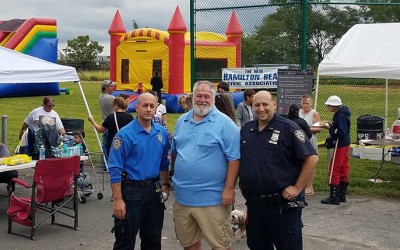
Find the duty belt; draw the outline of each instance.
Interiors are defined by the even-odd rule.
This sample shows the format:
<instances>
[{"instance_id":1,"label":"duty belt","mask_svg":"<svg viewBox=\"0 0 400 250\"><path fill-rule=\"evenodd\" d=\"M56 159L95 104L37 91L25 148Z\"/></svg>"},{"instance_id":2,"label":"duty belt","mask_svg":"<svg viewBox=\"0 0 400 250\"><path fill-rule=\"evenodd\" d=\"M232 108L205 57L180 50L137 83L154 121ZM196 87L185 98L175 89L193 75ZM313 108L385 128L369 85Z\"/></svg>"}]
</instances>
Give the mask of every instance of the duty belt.
<instances>
[{"instance_id":1,"label":"duty belt","mask_svg":"<svg viewBox=\"0 0 400 250\"><path fill-rule=\"evenodd\" d=\"M158 176L156 177L151 179L138 181L136 180L126 180L125 185L125 186L130 187L146 187L150 186L155 183L159 181L160 179L160 177Z\"/></svg>"}]
</instances>

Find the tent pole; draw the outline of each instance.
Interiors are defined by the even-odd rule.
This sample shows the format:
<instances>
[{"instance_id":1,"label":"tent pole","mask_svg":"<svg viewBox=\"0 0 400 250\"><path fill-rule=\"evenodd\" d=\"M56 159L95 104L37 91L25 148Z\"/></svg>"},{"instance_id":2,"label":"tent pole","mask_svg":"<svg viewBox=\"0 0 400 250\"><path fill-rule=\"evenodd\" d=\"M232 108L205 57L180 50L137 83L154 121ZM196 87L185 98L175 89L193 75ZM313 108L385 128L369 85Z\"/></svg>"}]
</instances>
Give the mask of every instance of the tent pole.
<instances>
[{"instance_id":1,"label":"tent pole","mask_svg":"<svg viewBox=\"0 0 400 250\"><path fill-rule=\"evenodd\" d=\"M318 97L319 81L319 74L317 74L317 78L315 91L314 104L314 110L318 109L317 108Z\"/></svg>"},{"instance_id":2,"label":"tent pole","mask_svg":"<svg viewBox=\"0 0 400 250\"><path fill-rule=\"evenodd\" d=\"M99 148L104 161L108 173L108 164L103 151L102 146L97 130L92 126L95 133ZM88 115L88 116L92 116L86 99L84 92L82 88L81 83L82 82L78 81L78 85L82 95L84 102Z\"/></svg>"},{"instance_id":3,"label":"tent pole","mask_svg":"<svg viewBox=\"0 0 400 250\"><path fill-rule=\"evenodd\" d=\"M388 79L386 79L385 97L385 124L384 130L385 132L387 127L388 128L387 120L388 118Z\"/></svg>"}]
</instances>

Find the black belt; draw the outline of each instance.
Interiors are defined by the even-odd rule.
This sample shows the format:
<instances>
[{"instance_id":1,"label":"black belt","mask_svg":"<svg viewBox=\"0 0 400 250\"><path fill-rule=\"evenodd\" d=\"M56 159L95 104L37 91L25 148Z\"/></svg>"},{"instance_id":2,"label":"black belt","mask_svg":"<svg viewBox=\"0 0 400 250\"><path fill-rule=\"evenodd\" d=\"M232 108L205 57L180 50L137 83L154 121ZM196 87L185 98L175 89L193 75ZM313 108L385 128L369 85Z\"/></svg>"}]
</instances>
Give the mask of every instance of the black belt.
<instances>
[{"instance_id":1,"label":"black belt","mask_svg":"<svg viewBox=\"0 0 400 250\"><path fill-rule=\"evenodd\" d=\"M159 176L156 177L151 179L138 181L136 180L128 180L125 182L125 186L130 187L147 187L157 182L159 182L160 178Z\"/></svg>"}]
</instances>

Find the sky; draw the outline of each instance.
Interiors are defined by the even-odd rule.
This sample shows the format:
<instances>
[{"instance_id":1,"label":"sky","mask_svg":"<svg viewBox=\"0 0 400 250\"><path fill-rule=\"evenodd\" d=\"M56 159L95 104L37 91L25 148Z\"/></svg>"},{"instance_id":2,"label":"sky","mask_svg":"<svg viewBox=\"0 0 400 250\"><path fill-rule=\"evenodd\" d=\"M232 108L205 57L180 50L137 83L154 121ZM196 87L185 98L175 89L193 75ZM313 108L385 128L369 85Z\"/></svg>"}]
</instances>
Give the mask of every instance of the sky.
<instances>
[{"instance_id":1,"label":"sky","mask_svg":"<svg viewBox=\"0 0 400 250\"><path fill-rule=\"evenodd\" d=\"M180 8L182 14L189 31L190 4L190 0L0 0L0 20L36 18L51 18L57 20L57 35L59 39L59 44L58 49L61 50L66 47L67 41L82 35L88 35L92 41L98 41L100 45L104 47L103 51L100 55L109 55L109 37L108 30L115 14L117 10L119 10L127 31L133 30L132 20L135 20L140 27L148 27L162 30L166 30L177 6Z\"/></svg>"}]
</instances>

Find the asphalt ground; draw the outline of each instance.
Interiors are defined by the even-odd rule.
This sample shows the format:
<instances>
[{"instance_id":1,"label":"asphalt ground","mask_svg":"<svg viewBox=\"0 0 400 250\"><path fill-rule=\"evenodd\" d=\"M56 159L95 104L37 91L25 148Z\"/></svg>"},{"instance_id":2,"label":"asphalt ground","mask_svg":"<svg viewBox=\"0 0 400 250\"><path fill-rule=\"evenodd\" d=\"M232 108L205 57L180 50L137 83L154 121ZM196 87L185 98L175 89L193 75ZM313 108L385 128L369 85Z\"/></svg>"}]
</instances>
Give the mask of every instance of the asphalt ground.
<instances>
[{"instance_id":1,"label":"asphalt ground","mask_svg":"<svg viewBox=\"0 0 400 250\"><path fill-rule=\"evenodd\" d=\"M337 206L320 204L320 200L326 197L327 193L317 193L313 196L308 197L309 204L303 211L303 220L304 226L303 231L304 249L389 249L400 249L400 200L371 198L373 197L348 196L348 202ZM105 181L105 190L102 190L102 174L99 173L101 186L98 188L92 177L96 192L87 197L87 202L79 205L79 231L54 225L46 222L38 227L36 234L36 241L7 233L7 217L6 213L8 201L4 184L0 184L0 249L27 249L31 250L56 249L112 249L114 238L110 231L113 225L112 212L111 192L107 177ZM162 249L181 249L179 243L175 237L172 215L173 191L166 204L165 219L162 237ZM27 181L31 180L33 173L32 168L20 171L20 177ZM247 249L246 238L232 244L232 249ZM245 210L244 200L241 196L239 191L236 191L237 199L236 208ZM29 229L15 224L13 228L16 232L29 234ZM16 191L20 194L30 195L28 191L18 187ZM57 221L66 222L72 225L72 220L57 217ZM99 188L103 196L103 200L96 199ZM140 249L140 240L137 239L136 249ZM203 243L204 249L210 249L207 243ZM43 212L38 212L39 216L43 216ZM384 183L377 183L377 185L384 185Z\"/></svg>"}]
</instances>

